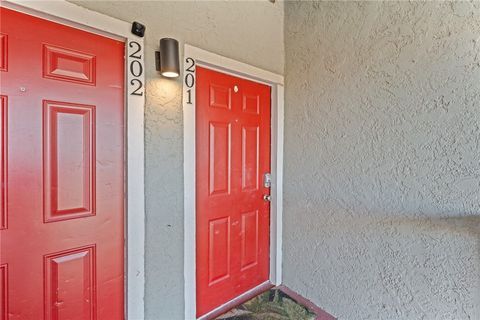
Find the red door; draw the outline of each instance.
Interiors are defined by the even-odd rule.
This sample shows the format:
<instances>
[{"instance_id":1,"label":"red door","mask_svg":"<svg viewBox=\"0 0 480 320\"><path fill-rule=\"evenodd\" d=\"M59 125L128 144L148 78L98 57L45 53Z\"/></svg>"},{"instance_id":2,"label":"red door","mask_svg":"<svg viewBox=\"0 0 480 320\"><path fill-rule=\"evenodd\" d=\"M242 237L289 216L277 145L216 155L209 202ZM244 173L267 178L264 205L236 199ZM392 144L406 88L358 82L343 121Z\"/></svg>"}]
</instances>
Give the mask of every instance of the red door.
<instances>
[{"instance_id":1,"label":"red door","mask_svg":"<svg viewBox=\"0 0 480 320\"><path fill-rule=\"evenodd\" d=\"M198 67L196 71L197 86L196 91L196 218L197 316L201 316L268 280L269 276L269 239L270 205L263 197L271 192L264 184L264 174L270 172L270 87L265 85Z\"/></svg>"},{"instance_id":2,"label":"red door","mask_svg":"<svg viewBox=\"0 0 480 320\"><path fill-rule=\"evenodd\" d=\"M124 273L123 269L124 173L123 161L124 153L124 43L2 8L0 12L1 18L0 58L1 70L1 200L0 225L1 257L0 320L17 320L52 319L58 320L123 319Z\"/></svg>"}]
</instances>

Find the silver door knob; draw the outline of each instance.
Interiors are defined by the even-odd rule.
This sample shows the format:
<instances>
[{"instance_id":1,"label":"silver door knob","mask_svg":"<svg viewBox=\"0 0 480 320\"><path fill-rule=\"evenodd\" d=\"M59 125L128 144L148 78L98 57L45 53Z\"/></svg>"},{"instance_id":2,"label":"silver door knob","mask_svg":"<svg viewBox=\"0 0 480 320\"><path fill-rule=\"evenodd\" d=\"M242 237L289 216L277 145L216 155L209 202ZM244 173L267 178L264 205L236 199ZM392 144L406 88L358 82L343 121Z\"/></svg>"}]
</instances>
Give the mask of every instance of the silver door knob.
<instances>
[{"instance_id":1,"label":"silver door knob","mask_svg":"<svg viewBox=\"0 0 480 320\"><path fill-rule=\"evenodd\" d=\"M263 197L264 201L269 202L271 202L271 195L268 195L267 194L263 195Z\"/></svg>"}]
</instances>

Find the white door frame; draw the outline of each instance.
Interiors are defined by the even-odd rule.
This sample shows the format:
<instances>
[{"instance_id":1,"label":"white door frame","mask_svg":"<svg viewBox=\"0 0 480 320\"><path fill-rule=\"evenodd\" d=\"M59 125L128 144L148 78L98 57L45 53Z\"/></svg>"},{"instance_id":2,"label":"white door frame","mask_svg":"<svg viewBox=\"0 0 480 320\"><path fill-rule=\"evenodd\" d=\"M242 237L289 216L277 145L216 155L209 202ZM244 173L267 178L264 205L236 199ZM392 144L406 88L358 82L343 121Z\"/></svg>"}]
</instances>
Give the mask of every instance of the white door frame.
<instances>
[{"instance_id":1,"label":"white door frame","mask_svg":"<svg viewBox=\"0 0 480 320\"><path fill-rule=\"evenodd\" d=\"M145 215L144 204L144 114L145 94L143 90L144 86L144 41L130 32L131 24L81 7L63 0L51 1L41 1L1 0L1 6L58 23L66 25L125 42L126 51L125 80L126 138L126 178L125 185L126 199L125 253L126 257L125 266L127 270L125 280L126 309L125 318L131 320L139 320L144 319L144 252L145 232L144 219ZM137 87L139 83L143 84L143 88L138 92L142 95L131 95ZM136 76L131 74L130 67L133 63ZM141 58L136 58L129 56L135 53Z\"/></svg>"},{"instance_id":2,"label":"white door frame","mask_svg":"<svg viewBox=\"0 0 480 320\"><path fill-rule=\"evenodd\" d=\"M271 208L270 237L270 284L279 285L282 281L282 237L283 185L283 146L284 114L284 81L283 76L200 49L185 43L184 52L184 74L183 95L184 141L184 272L185 307L185 319L196 319L196 205L195 192L196 188L195 161L196 157L195 146L195 136L196 132L195 123L195 67L200 66L269 85L271 89L271 156L272 184L271 193L272 197ZM210 314L222 308L222 306L214 310Z\"/></svg>"}]
</instances>

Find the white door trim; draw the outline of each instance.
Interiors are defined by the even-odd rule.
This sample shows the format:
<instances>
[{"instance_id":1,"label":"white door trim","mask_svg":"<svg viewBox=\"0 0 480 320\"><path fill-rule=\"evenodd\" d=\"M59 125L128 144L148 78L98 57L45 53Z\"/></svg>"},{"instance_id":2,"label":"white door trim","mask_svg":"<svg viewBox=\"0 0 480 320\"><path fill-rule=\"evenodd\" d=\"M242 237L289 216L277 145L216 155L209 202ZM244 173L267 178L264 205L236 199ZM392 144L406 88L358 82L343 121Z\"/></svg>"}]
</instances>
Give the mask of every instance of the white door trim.
<instances>
[{"instance_id":1,"label":"white door trim","mask_svg":"<svg viewBox=\"0 0 480 320\"><path fill-rule=\"evenodd\" d=\"M283 144L284 112L284 83L283 76L243 63L215 54L185 43L184 54L183 114L184 120L184 237L184 280L185 302L185 319L196 319L196 234L195 165L196 154L195 149L195 73L191 67L192 60L196 66L201 66L236 76L264 83L271 86L271 115L272 119L271 126L271 140L272 200L271 204L270 247L270 282L276 286L282 283L282 237L283 183Z\"/></svg>"},{"instance_id":2,"label":"white door trim","mask_svg":"<svg viewBox=\"0 0 480 320\"><path fill-rule=\"evenodd\" d=\"M129 67L133 61L139 61L134 64L137 68L139 62L144 67L144 40L130 33L131 24L81 7L63 0L51 1L29 1L10 0L1 2L1 6L52 21L122 41L126 44L125 86L126 132L126 222L125 237L126 243L125 247L126 261L126 305L125 318L131 320L139 320L144 319L144 285L145 281L144 264L145 221L144 196L144 114L145 94L142 88L141 95L132 95L131 92L135 89L138 82L145 83L144 70L137 76L132 75ZM139 50L136 55L139 59L129 56L137 50L137 45L132 42L138 43ZM136 74L140 73L135 69Z\"/></svg>"}]
</instances>

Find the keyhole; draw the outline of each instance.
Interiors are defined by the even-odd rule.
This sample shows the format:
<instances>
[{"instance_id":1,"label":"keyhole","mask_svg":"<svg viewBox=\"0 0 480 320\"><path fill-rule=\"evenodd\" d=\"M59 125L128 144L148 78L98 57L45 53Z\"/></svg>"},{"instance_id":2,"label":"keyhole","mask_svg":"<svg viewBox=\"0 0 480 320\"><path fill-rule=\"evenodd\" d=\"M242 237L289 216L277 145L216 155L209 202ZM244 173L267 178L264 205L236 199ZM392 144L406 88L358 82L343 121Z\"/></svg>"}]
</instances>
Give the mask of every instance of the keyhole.
<instances>
[{"instance_id":1,"label":"keyhole","mask_svg":"<svg viewBox=\"0 0 480 320\"><path fill-rule=\"evenodd\" d=\"M234 87L234 91L236 94L239 90L239 89L237 85L235 85Z\"/></svg>"}]
</instances>

